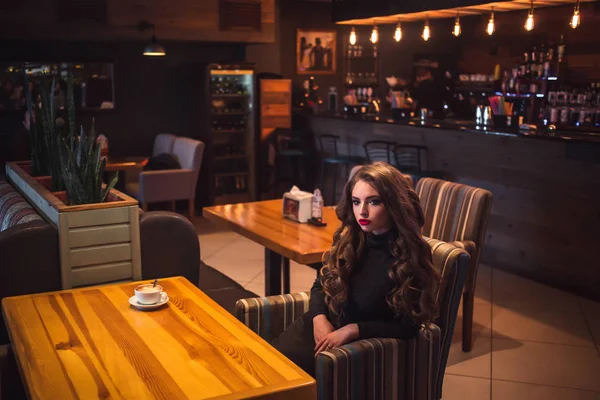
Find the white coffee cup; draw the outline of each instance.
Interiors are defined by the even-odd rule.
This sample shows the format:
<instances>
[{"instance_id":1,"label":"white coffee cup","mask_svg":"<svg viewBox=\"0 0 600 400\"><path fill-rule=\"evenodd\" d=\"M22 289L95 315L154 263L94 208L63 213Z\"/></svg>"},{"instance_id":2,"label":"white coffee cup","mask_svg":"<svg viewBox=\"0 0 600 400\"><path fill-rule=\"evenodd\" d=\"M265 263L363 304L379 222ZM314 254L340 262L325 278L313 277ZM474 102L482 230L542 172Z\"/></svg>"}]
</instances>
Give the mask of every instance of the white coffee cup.
<instances>
[{"instance_id":1,"label":"white coffee cup","mask_svg":"<svg viewBox=\"0 0 600 400\"><path fill-rule=\"evenodd\" d=\"M135 292L136 301L141 304L149 305L158 303L161 299L163 291L163 287L160 285L153 286L150 282L150 284L145 284L139 285L135 288L134 292Z\"/></svg>"}]
</instances>

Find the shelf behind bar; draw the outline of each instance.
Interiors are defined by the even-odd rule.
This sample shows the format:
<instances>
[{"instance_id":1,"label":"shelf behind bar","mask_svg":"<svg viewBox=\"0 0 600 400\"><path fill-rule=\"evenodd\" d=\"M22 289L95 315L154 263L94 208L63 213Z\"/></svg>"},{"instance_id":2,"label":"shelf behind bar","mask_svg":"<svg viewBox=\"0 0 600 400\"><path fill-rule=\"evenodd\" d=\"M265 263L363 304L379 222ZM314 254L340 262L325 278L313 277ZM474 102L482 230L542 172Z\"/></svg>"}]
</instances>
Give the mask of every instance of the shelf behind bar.
<instances>
[{"instance_id":1,"label":"shelf behind bar","mask_svg":"<svg viewBox=\"0 0 600 400\"><path fill-rule=\"evenodd\" d=\"M218 173L213 174L217 177L244 176L249 175L249 171L245 171L243 172L236 172Z\"/></svg>"},{"instance_id":2,"label":"shelf behind bar","mask_svg":"<svg viewBox=\"0 0 600 400\"><path fill-rule=\"evenodd\" d=\"M226 156L215 156L214 159L217 160L221 160L238 159L243 159L249 157L246 155L228 155Z\"/></svg>"},{"instance_id":3,"label":"shelf behind bar","mask_svg":"<svg viewBox=\"0 0 600 400\"><path fill-rule=\"evenodd\" d=\"M246 132L245 130L213 130L213 134L225 133L225 134L229 133L242 134Z\"/></svg>"},{"instance_id":4,"label":"shelf behind bar","mask_svg":"<svg viewBox=\"0 0 600 400\"><path fill-rule=\"evenodd\" d=\"M250 96L247 94L218 94L214 93L210 95L213 97L222 98L244 98Z\"/></svg>"},{"instance_id":5,"label":"shelf behind bar","mask_svg":"<svg viewBox=\"0 0 600 400\"><path fill-rule=\"evenodd\" d=\"M230 115L235 116L244 116L250 113L250 111L240 111L220 112L214 112L214 110L211 114L214 116L226 116Z\"/></svg>"}]
</instances>

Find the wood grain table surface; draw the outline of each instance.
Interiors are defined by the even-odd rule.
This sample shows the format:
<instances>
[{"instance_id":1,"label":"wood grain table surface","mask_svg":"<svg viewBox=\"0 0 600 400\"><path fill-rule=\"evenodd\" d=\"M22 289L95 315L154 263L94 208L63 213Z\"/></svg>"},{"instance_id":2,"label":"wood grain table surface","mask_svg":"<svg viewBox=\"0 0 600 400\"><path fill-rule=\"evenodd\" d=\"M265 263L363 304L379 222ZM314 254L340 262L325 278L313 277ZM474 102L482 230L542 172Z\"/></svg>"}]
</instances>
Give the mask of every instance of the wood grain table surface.
<instances>
[{"instance_id":1,"label":"wood grain table surface","mask_svg":"<svg viewBox=\"0 0 600 400\"><path fill-rule=\"evenodd\" d=\"M139 282L5 298L2 302L3 313L19 368L30 398L37 399L113 398L118 399L218 399L258 398L313 399L316 392L315 381L183 277L175 277L160 280L170 299L166 305L156 311L140 311L129 305L128 300Z\"/></svg>"},{"instance_id":2,"label":"wood grain table surface","mask_svg":"<svg viewBox=\"0 0 600 400\"><path fill-rule=\"evenodd\" d=\"M105 171L120 171L132 169L143 169L143 164L149 157L112 157L108 156Z\"/></svg>"},{"instance_id":3,"label":"wood grain table surface","mask_svg":"<svg viewBox=\"0 0 600 400\"><path fill-rule=\"evenodd\" d=\"M230 229L293 261L306 265L320 262L324 252L330 249L334 233L341 224L337 217L333 208L324 206L323 219L328 225L324 227L318 227L304 223L299 223L283 217L282 212L282 199L208 207L203 208L203 217L224 224Z\"/></svg>"}]
</instances>

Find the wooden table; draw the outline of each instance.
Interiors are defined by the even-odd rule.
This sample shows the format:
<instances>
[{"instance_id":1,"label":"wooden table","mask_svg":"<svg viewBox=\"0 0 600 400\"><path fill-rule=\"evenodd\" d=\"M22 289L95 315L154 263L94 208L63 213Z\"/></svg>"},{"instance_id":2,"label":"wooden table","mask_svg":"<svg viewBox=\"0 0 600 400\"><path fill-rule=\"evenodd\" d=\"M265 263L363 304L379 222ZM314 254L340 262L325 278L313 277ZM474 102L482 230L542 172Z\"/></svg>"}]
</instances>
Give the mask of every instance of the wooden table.
<instances>
[{"instance_id":1,"label":"wooden table","mask_svg":"<svg viewBox=\"0 0 600 400\"><path fill-rule=\"evenodd\" d=\"M149 158L145 157L112 157L108 156L105 171L123 171L133 169L143 169L143 163Z\"/></svg>"},{"instance_id":2,"label":"wooden table","mask_svg":"<svg viewBox=\"0 0 600 400\"><path fill-rule=\"evenodd\" d=\"M330 248L334 234L341 224L337 217L333 208L325 206L323 217L328 226L322 227L298 223L282 216L282 199L257 202L208 207L203 208L203 216L208 219L213 220L225 225L230 229L260 244L265 247L265 295L281 294L282 267L284 272L284 293L289 293L289 259L307 265L320 263L324 252Z\"/></svg>"},{"instance_id":3,"label":"wooden table","mask_svg":"<svg viewBox=\"0 0 600 400\"><path fill-rule=\"evenodd\" d=\"M130 306L128 300L139 282L6 298L2 302L4 317L21 374L30 398L37 399L113 398L134 399L204 399L208 398L233 399L259 396L263 398L312 399L317 395L314 380L184 278L176 277L160 281L171 301L159 310L148 312L140 311Z\"/></svg>"}]
</instances>

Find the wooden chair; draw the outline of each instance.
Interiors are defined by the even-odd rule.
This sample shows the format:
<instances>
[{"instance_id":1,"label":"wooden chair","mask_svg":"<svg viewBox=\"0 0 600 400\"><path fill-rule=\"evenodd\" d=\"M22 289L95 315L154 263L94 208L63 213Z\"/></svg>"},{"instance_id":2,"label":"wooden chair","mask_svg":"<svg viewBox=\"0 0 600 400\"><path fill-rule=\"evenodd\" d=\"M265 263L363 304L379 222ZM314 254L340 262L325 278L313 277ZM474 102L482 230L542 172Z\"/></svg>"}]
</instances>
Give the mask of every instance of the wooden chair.
<instances>
[{"instance_id":1,"label":"wooden chair","mask_svg":"<svg viewBox=\"0 0 600 400\"><path fill-rule=\"evenodd\" d=\"M434 322L421 329L416 338L407 341L387 338L361 340L320 353L316 359L317 391L319 399L350 398L349 394L353 393L353 399L394 398L425 400L437 400L441 398L443 379L462 290L469 264L469 255L461 248L433 239L427 239L432 251L434 265L443 276L438 295L441 315ZM310 292L240 300L236 303L236 317L264 339L269 341L277 337L294 321L308 310Z\"/></svg>"},{"instance_id":2,"label":"wooden chair","mask_svg":"<svg viewBox=\"0 0 600 400\"><path fill-rule=\"evenodd\" d=\"M492 205L492 194L487 190L460 184L432 178L423 178L417 182L416 192L419 196L425 218L425 222L422 230L423 235L447 242L464 249L470 254L471 259L463 296L463 332L462 347L464 352L469 352L472 347L472 332L474 297L479 259L483 247L487 223Z\"/></svg>"}]
</instances>

